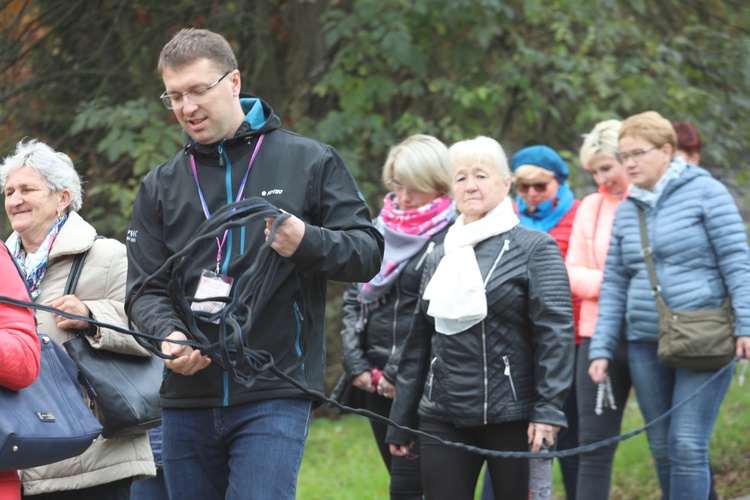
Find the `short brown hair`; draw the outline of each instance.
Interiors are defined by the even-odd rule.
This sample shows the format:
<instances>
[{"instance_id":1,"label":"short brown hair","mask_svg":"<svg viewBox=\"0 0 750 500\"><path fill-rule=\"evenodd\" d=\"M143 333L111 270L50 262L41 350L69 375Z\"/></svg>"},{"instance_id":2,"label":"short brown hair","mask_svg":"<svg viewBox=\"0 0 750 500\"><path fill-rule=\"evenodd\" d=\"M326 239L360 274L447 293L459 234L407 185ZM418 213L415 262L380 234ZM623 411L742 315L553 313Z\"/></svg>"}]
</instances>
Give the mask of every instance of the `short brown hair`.
<instances>
[{"instance_id":1,"label":"short brown hair","mask_svg":"<svg viewBox=\"0 0 750 500\"><path fill-rule=\"evenodd\" d=\"M701 144L700 137L697 130L691 123L684 121L677 121L672 123L677 136L677 148L684 151L690 155L699 154L701 150Z\"/></svg>"},{"instance_id":2,"label":"short brown hair","mask_svg":"<svg viewBox=\"0 0 750 500\"><path fill-rule=\"evenodd\" d=\"M197 60L205 58L215 65L219 72L228 72L237 69L237 61L233 51L227 40L222 36L209 30L189 28L181 30L165 45L160 54L157 69L161 74L166 69L180 68L192 63Z\"/></svg>"},{"instance_id":3,"label":"short brown hair","mask_svg":"<svg viewBox=\"0 0 750 500\"><path fill-rule=\"evenodd\" d=\"M625 136L634 136L641 137L659 147L669 143L672 147L674 152L677 148L677 139L675 131L670 121L663 117L657 111L647 111L629 117L622 122L618 137L619 140Z\"/></svg>"}]
</instances>

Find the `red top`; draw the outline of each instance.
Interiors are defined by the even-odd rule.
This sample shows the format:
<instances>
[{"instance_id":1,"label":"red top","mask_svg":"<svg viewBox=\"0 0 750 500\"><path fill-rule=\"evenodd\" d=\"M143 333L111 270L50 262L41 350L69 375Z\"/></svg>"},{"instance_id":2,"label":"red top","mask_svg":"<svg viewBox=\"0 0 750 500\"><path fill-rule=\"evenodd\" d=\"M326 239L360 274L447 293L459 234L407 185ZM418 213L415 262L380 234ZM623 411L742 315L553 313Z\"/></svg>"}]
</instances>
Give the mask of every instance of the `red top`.
<instances>
[{"instance_id":1,"label":"red top","mask_svg":"<svg viewBox=\"0 0 750 500\"><path fill-rule=\"evenodd\" d=\"M568 248L576 213L581 203L581 200L576 199L570 209L562 218L555 227L547 233L554 238L558 245L561 251L564 261L567 254ZM572 295L573 309L573 313L576 333L575 338L576 346L580 343L581 338L579 332L579 323L582 300L574 294ZM514 203L514 209L517 213L517 204Z\"/></svg>"},{"instance_id":2,"label":"red top","mask_svg":"<svg viewBox=\"0 0 750 500\"><path fill-rule=\"evenodd\" d=\"M33 310L0 303L0 385L15 390L31 385L38 375L40 363L40 347L36 329ZM26 301L31 301L25 284L5 246L0 243L0 295ZM0 500L11 500L20 499L21 484L16 471L0 471Z\"/></svg>"}]
</instances>

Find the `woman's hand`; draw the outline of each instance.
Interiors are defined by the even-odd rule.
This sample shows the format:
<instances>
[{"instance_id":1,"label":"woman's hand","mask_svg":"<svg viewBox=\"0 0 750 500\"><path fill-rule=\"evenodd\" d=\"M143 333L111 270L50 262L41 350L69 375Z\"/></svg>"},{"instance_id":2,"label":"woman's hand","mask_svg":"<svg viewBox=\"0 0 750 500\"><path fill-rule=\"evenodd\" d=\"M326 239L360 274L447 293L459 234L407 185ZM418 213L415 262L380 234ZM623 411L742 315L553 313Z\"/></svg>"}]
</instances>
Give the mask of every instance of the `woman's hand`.
<instances>
[{"instance_id":1,"label":"woman's hand","mask_svg":"<svg viewBox=\"0 0 750 500\"><path fill-rule=\"evenodd\" d=\"M365 371L356 376L351 380L351 384L361 390L371 393L375 392L376 388L372 386L372 377L370 371Z\"/></svg>"},{"instance_id":2,"label":"woman's hand","mask_svg":"<svg viewBox=\"0 0 750 500\"><path fill-rule=\"evenodd\" d=\"M169 339L178 340L187 340L187 336L182 332L178 331L174 331L168 335L162 345L162 353L178 357L175 359L165 359L165 363L166 367L176 373L183 375L192 375L203 369L210 364L210 360L207 356L203 356L199 350L195 350L191 347L186 345L168 342Z\"/></svg>"},{"instance_id":3,"label":"woman's hand","mask_svg":"<svg viewBox=\"0 0 750 500\"><path fill-rule=\"evenodd\" d=\"M395 385L386 380L382 375L379 381L377 390L380 395L387 398L394 399L396 395L396 389Z\"/></svg>"},{"instance_id":4,"label":"woman's hand","mask_svg":"<svg viewBox=\"0 0 750 500\"><path fill-rule=\"evenodd\" d=\"M57 309L68 314L86 317L90 317L90 310L83 302L74 295L65 295L48 303L47 306ZM60 315L55 315L56 326L63 330L85 330L89 328L89 323L82 320L74 320L68 319Z\"/></svg>"},{"instance_id":5,"label":"woman's hand","mask_svg":"<svg viewBox=\"0 0 750 500\"><path fill-rule=\"evenodd\" d=\"M537 452L541 450L542 444L545 444L550 447L554 444L556 436L560 429L559 426L549 424L530 422L527 431L528 442L531 446L530 452Z\"/></svg>"},{"instance_id":6,"label":"woman's hand","mask_svg":"<svg viewBox=\"0 0 750 500\"><path fill-rule=\"evenodd\" d=\"M403 445L389 444L389 450L392 456L401 457L412 459L417 457L411 453L412 444L407 445Z\"/></svg>"},{"instance_id":7,"label":"woman's hand","mask_svg":"<svg viewBox=\"0 0 750 500\"><path fill-rule=\"evenodd\" d=\"M743 336L737 337L736 346L736 356L740 356L746 359L750 359L750 336Z\"/></svg>"},{"instance_id":8,"label":"woman's hand","mask_svg":"<svg viewBox=\"0 0 750 500\"><path fill-rule=\"evenodd\" d=\"M588 372L590 377L595 384L603 383L606 379L608 374L609 360L605 358L599 358L592 361L589 368Z\"/></svg>"}]
</instances>

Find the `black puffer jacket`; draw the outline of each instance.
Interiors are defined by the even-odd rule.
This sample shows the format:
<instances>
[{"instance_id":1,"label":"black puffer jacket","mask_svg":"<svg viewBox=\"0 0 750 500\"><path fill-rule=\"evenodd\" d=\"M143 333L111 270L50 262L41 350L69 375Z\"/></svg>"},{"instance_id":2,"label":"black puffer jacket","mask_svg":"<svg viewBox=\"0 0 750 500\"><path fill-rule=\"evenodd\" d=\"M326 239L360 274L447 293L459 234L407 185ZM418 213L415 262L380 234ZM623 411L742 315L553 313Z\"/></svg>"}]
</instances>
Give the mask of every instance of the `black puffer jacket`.
<instances>
[{"instance_id":1,"label":"black puffer jacket","mask_svg":"<svg viewBox=\"0 0 750 500\"><path fill-rule=\"evenodd\" d=\"M362 312L362 306L357 300L358 288L357 284L351 284L344 294L342 340L342 361L347 382L357 375L376 367L382 370L388 382L395 383L399 360L401 353L400 348L409 331L419 296L420 280L426 259L436 246L442 243L448 229L447 227L431 237L419 253L411 258L382 302L375 308L370 308L364 320L364 330L360 332L356 327Z\"/></svg>"},{"instance_id":2,"label":"black puffer jacket","mask_svg":"<svg viewBox=\"0 0 750 500\"><path fill-rule=\"evenodd\" d=\"M559 248L549 235L518 226L511 230L475 245L476 256L482 276L486 276L506 241L510 244L487 284L488 317L468 330L452 336L435 333L433 319L426 314L429 303L421 301L416 311L411 331L406 339L397 377L398 393L391 412L391 420L415 429L419 417L463 427L470 427L524 420L566 427L562 406L573 378L574 327L570 289L567 274ZM420 297L445 252L441 245L426 261ZM411 439L408 431L390 428L386 442L405 445Z\"/></svg>"}]
</instances>

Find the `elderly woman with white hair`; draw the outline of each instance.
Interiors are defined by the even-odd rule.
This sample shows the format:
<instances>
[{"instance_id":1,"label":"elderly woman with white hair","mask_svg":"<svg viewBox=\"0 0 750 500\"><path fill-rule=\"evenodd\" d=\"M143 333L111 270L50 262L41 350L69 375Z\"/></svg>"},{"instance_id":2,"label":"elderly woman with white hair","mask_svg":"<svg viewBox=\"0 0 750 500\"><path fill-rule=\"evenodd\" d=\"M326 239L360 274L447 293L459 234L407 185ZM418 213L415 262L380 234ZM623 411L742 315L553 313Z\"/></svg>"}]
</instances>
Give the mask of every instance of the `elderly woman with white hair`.
<instances>
[{"instance_id":1,"label":"elderly woman with white hair","mask_svg":"<svg viewBox=\"0 0 750 500\"><path fill-rule=\"evenodd\" d=\"M567 425L562 406L572 383L574 332L570 286L562 256L552 236L520 226L508 194L512 183L506 155L500 145L491 138L480 137L455 143L450 149L453 192L460 215L443 241L427 258L421 284L420 299L400 360L396 385L398 390L390 416L396 423L421 430L442 439L500 451L538 451L543 444L552 445L559 430ZM420 436L420 454L425 498L472 499L485 457ZM486 460L497 499L526 499L528 494L528 461L514 458L490 458ZM391 427L387 437L393 455L409 455L414 437L410 432Z\"/></svg>"},{"instance_id":2,"label":"elderly woman with white hair","mask_svg":"<svg viewBox=\"0 0 750 500\"><path fill-rule=\"evenodd\" d=\"M96 230L78 215L83 196L81 181L69 157L36 140L18 143L14 154L6 158L0 166L0 183L5 195L5 209L14 231L6 241L10 253L19 265L34 301L68 313L123 327L127 326L124 304L127 262L124 245L116 240L97 237ZM24 496L42 500L51 499L128 499L131 480L156 475L147 435L142 434L110 439L101 438L80 456L44 466L20 471ZM104 328L90 327L89 323L39 311L37 315L37 328L60 344L75 337L82 329L94 348L133 354L148 354L132 337ZM63 295L74 257L88 251L75 294ZM89 402L96 414L96 402Z\"/></svg>"}]
</instances>

